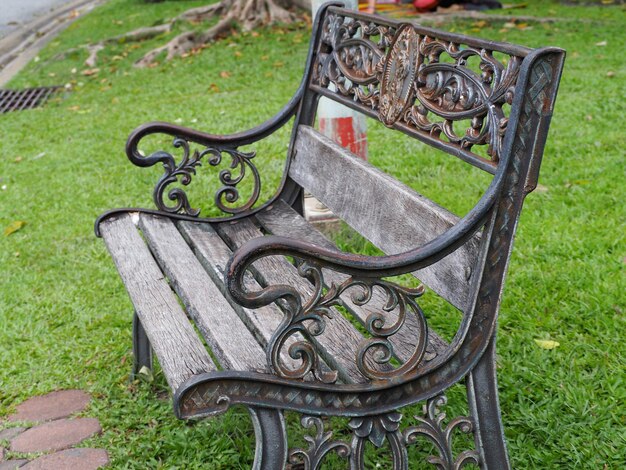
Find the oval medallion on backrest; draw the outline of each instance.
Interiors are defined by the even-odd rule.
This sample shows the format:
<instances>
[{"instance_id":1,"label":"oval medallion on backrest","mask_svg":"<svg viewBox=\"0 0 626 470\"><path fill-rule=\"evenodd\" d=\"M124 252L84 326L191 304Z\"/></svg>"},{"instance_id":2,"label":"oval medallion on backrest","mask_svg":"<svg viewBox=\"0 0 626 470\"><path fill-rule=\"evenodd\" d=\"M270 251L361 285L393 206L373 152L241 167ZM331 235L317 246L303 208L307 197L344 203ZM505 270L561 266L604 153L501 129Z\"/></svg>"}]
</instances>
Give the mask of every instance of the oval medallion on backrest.
<instances>
[{"instance_id":1,"label":"oval medallion on backrest","mask_svg":"<svg viewBox=\"0 0 626 470\"><path fill-rule=\"evenodd\" d=\"M399 27L384 64L384 68L380 94L379 116L381 121L387 126L392 126L412 103L412 99L414 95L414 88L413 84L420 64L419 43L419 36L412 25L404 24Z\"/></svg>"}]
</instances>

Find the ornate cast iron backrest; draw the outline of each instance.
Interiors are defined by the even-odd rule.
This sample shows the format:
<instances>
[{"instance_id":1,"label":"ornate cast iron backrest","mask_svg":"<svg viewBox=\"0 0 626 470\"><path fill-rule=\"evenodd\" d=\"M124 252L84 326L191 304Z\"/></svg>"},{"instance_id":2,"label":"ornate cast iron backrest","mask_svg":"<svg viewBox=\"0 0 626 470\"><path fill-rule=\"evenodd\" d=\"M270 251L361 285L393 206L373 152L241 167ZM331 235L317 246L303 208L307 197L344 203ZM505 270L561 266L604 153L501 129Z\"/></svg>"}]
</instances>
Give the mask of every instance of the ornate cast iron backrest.
<instances>
[{"instance_id":1,"label":"ornate cast iron backrest","mask_svg":"<svg viewBox=\"0 0 626 470\"><path fill-rule=\"evenodd\" d=\"M494 42L438 31L417 25L370 16L332 6L326 10L321 26L310 85L311 90L376 118L389 127L397 129L463 159L476 166L493 173L501 156L504 136L508 125L508 112L515 95L515 88L523 58L532 50L524 47ZM486 146L486 152L477 152L479 146Z\"/></svg>"}]
</instances>

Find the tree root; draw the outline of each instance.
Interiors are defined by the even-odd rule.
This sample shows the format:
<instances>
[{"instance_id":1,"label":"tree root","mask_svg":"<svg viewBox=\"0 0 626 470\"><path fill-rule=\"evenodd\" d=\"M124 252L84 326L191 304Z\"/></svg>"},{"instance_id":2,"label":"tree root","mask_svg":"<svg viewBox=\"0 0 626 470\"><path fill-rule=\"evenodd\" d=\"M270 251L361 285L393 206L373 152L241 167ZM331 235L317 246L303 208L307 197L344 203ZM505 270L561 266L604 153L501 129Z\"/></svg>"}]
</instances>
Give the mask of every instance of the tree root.
<instances>
[{"instance_id":1,"label":"tree root","mask_svg":"<svg viewBox=\"0 0 626 470\"><path fill-rule=\"evenodd\" d=\"M89 53L88 57L84 63L87 67L91 67L91 68L95 67L97 60L97 55L100 50L104 49L104 46L101 42L96 44L86 46Z\"/></svg>"},{"instance_id":2,"label":"tree root","mask_svg":"<svg viewBox=\"0 0 626 470\"><path fill-rule=\"evenodd\" d=\"M272 0L223 0L218 3L209 6L194 8L183 13L176 17L176 21L205 21L215 16L222 15L217 24L202 33L190 32L183 33L172 39L165 45L150 51L135 63L135 67L145 67L153 63L160 54L167 52L166 60L170 60L176 56L180 56L230 33L236 23L241 26L244 31L249 31L261 25L280 23L290 23L296 20L295 15Z\"/></svg>"},{"instance_id":3,"label":"tree root","mask_svg":"<svg viewBox=\"0 0 626 470\"><path fill-rule=\"evenodd\" d=\"M296 19L296 15L279 4L291 4L295 0L223 0L214 4L189 9L164 23L156 26L139 28L130 32L109 38L94 44L85 45L64 52L55 56L53 60L63 59L69 54L78 50L87 49L88 57L83 64L91 68L96 66L98 53L109 44L144 41L171 32L177 22L198 23L219 16L219 21L215 25L203 32L187 31L176 36L166 44L148 52L133 65L137 67L146 67L154 63L159 55L166 53L166 60L170 60L177 56L181 56L210 42L227 35L232 31L235 25L239 25L245 31L249 31L259 26L280 23L293 23Z\"/></svg>"}]
</instances>

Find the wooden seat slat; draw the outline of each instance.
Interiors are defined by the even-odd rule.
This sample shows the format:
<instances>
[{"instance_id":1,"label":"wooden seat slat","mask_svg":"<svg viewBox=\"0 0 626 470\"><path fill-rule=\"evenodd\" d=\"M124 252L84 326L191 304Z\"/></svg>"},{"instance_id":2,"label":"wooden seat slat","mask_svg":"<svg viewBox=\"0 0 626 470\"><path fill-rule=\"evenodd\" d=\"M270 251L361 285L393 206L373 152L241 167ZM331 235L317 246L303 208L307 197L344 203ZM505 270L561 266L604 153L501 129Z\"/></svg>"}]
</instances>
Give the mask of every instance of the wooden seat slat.
<instances>
[{"instance_id":1,"label":"wooden seat slat","mask_svg":"<svg viewBox=\"0 0 626 470\"><path fill-rule=\"evenodd\" d=\"M108 219L100 225L101 234L112 257L144 329L148 337L170 387L175 390L187 379L194 375L217 370L206 349L199 338L138 231L132 221L130 215L127 214Z\"/></svg>"},{"instance_id":2,"label":"wooden seat slat","mask_svg":"<svg viewBox=\"0 0 626 470\"><path fill-rule=\"evenodd\" d=\"M295 144L295 153L289 169L289 176L323 203L333 212L385 253L394 254L405 252L432 240L458 222L458 217L364 161L308 126L299 126ZM416 277L460 310L465 310L468 298L471 272L475 265L478 253L479 237L474 237L454 252L434 264L415 273Z\"/></svg>"},{"instance_id":3,"label":"wooden seat slat","mask_svg":"<svg viewBox=\"0 0 626 470\"><path fill-rule=\"evenodd\" d=\"M173 221L164 217L142 214L140 218L139 225L152 252L208 344L222 366L228 369L264 372L268 371L264 350L259 344L215 285L176 227Z\"/></svg>"}]
</instances>

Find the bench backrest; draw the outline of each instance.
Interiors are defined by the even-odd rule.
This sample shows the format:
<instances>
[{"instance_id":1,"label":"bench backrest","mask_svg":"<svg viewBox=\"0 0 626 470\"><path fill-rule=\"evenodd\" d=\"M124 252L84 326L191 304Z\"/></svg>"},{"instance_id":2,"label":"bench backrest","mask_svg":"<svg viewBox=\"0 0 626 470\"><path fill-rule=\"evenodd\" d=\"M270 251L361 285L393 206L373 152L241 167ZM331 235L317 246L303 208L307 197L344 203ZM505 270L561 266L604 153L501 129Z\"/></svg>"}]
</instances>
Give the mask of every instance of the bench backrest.
<instances>
[{"instance_id":1,"label":"bench backrest","mask_svg":"<svg viewBox=\"0 0 626 470\"><path fill-rule=\"evenodd\" d=\"M330 6L320 11L319 26L314 36L308 72L308 85L296 123L288 177L299 186L310 192L356 230L387 254L396 254L414 249L442 234L459 221L458 217L350 153L313 129L317 102L322 95L380 121L386 126L415 138L496 176L499 181L504 181L511 172L522 173L523 180L509 183L522 188L519 205L509 216L517 219L524 195L534 189L565 52L555 48L532 50L524 47L471 38ZM477 232L455 251L415 274L427 285L460 310L468 308L482 233Z\"/></svg>"}]
</instances>

